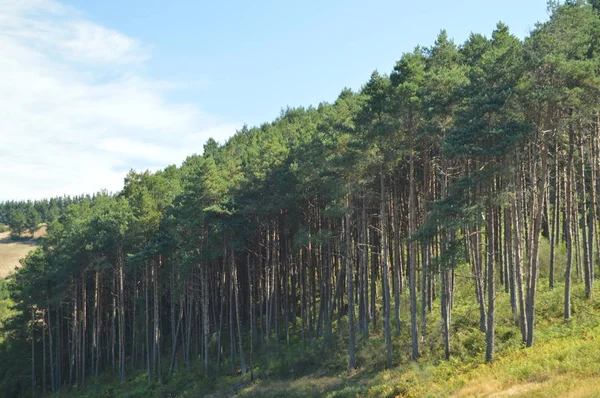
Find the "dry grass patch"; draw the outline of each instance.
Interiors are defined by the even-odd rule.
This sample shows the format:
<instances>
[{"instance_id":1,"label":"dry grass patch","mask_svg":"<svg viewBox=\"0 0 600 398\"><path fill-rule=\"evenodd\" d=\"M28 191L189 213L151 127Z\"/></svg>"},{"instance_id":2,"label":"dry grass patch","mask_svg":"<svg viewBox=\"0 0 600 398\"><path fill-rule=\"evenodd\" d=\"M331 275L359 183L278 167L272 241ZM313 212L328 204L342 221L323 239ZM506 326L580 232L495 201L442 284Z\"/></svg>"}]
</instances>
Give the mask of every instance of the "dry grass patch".
<instances>
[{"instance_id":1,"label":"dry grass patch","mask_svg":"<svg viewBox=\"0 0 600 398\"><path fill-rule=\"evenodd\" d=\"M526 384L522 384L513 386L503 391L490 395L490 398L496 398L513 396L517 397L519 396L523 396L533 391L543 389L543 384L539 383L528 383Z\"/></svg>"},{"instance_id":2,"label":"dry grass patch","mask_svg":"<svg viewBox=\"0 0 600 398\"><path fill-rule=\"evenodd\" d=\"M33 238L36 239L43 237L45 237L47 233L47 226L44 224L42 224L33 234Z\"/></svg>"},{"instance_id":3,"label":"dry grass patch","mask_svg":"<svg viewBox=\"0 0 600 398\"><path fill-rule=\"evenodd\" d=\"M19 267L19 260L25 257L30 251L34 249L36 242L35 240L23 241L11 241L9 232L0 233L0 278L4 278L15 271L15 267ZM42 237L46 235L46 226L44 225L34 232L33 237L35 239ZM27 232L22 235L26 236L30 233Z\"/></svg>"},{"instance_id":4,"label":"dry grass patch","mask_svg":"<svg viewBox=\"0 0 600 398\"><path fill-rule=\"evenodd\" d=\"M497 391L501 390L502 386L497 380L490 379L492 380L484 380L480 382L471 384L466 387L462 389L456 394L453 396L460 397L472 397L491 396L495 396Z\"/></svg>"},{"instance_id":5,"label":"dry grass patch","mask_svg":"<svg viewBox=\"0 0 600 398\"><path fill-rule=\"evenodd\" d=\"M563 396L570 398L598 397L600 397L600 379L596 378L592 378L585 380L581 380L574 385L569 391L565 391L565 393Z\"/></svg>"},{"instance_id":6,"label":"dry grass patch","mask_svg":"<svg viewBox=\"0 0 600 398\"><path fill-rule=\"evenodd\" d=\"M307 376L296 379L284 381L279 381L267 384L254 384L240 392L239 396L260 397L284 397L288 398L295 397L316 397L325 396L327 392L338 389L341 385L343 380L337 377L320 377Z\"/></svg>"}]
</instances>

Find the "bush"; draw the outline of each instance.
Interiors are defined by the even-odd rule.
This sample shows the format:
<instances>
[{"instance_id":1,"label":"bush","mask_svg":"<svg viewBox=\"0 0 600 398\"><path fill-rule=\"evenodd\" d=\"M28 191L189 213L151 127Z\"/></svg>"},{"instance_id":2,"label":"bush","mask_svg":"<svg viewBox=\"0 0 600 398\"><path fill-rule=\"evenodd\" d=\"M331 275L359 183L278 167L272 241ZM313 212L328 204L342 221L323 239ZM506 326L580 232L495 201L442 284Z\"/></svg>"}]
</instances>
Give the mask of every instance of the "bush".
<instances>
[{"instance_id":1,"label":"bush","mask_svg":"<svg viewBox=\"0 0 600 398\"><path fill-rule=\"evenodd\" d=\"M10 229L7 225L0 223L0 233L4 233L10 231Z\"/></svg>"}]
</instances>

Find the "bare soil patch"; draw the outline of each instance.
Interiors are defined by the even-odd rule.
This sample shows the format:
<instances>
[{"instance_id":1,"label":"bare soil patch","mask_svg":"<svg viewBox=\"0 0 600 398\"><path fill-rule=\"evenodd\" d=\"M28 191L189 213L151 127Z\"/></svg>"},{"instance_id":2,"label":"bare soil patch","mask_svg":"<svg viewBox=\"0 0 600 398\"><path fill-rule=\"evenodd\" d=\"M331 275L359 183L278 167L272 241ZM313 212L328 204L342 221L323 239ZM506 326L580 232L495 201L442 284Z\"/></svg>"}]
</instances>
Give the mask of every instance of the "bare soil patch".
<instances>
[{"instance_id":1,"label":"bare soil patch","mask_svg":"<svg viewBox=\"0 0 600 398\"><path fill-rule=\"evenodd\" d=\"M516 396L520 396L525 394L531 391L536 390L542 388L542 384L538 383L528 383L526 384L522 384L513 386L505 390L491 395L490 397L501 397Z\"/></svg>"}]
</instances>

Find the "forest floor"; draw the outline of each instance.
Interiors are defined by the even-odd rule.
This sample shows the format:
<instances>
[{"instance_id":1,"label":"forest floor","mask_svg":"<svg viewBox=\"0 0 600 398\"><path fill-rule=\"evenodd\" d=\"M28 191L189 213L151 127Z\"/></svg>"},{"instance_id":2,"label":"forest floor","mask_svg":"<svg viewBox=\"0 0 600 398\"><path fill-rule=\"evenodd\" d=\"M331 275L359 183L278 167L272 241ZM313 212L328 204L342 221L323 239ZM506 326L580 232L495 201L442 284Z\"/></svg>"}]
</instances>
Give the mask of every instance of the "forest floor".
<instances>
[{"instance_id":1,"label":"forest floor","mask_svg":"<svg viewBox=\"0 0 600 398\"><path fill-rule=\"evenodd\" d=\"M15 241L11 240L9 232L0 233L0 278L5 278L15 270L15 267L19 266L19 260L23 258L35 247L38 238L45 236L46 231L46 227L42 226L38 230L34 232L32 239ZM27 231L22 234L23 238L32 235Z\"/></svg>"},{"instance_id":2,"label":"forest floor","mask_svg":"<svg viewBox=\"0 0 600 398\"><path fill-rule=\"evenodd\" d=\"M421 341L421 358L416 363L409 360L410 344L409 323L402 321L400 335L393 338L394 364L387 370L385 366L385 345L381 330L381 317L377 318L378 329L366 340L357 335L357 369L348 373L346 340L336 331L325 345L322 338L304 346L298 337L292 338L288 346L283 332L278 355L274 344L268 350L258 348L254 354L254 379L239 374L239 368L224 359L220 371L213 369L210 376L203 375L200 361L192 363L192 372L186 372L181 361L172 377L163 376L163 383L147 383L147 374L142 371L130 374L123 383L107 372L96 383L91 379L84 391L62 392L61 397L266 397L573 397L600 397L600 300L585 300L582 283L574 285L572 300L573 316L567 323L562 317L563 285L559 282L553 290L548 289L546 280L540 279L537 303L534 347L524 348L521 342L520 333L514 323L507 294L499 289L497 295L496 355L492 364L485 364L485 335L479 330L477 304L471 300L472 290L468 284L457 289L455 306L452 312L452 356L449 361L443 360L443 344L440 335L439 308L434 307L427 319L427 329ZM408 299L403 295L402 314L409 314ZM347 326L343 317L336 329L346 334ZM162 366L165 373L169 365L166 361ZM250 364L250 353L246 352L246 361Z\"/></svg>"}]
</instances>

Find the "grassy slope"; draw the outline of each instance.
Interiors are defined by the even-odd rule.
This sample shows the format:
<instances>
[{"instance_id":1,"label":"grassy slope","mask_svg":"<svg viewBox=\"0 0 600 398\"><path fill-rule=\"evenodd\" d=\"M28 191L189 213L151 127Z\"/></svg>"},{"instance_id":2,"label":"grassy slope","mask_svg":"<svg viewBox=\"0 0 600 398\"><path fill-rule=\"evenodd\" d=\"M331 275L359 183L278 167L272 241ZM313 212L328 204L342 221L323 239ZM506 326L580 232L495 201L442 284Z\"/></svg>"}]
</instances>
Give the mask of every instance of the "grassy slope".
<instances>
[{"instance_id":1,"label":"grassy slope","mask_svg":"<svg viewBox=\"0 0 600 398\"><path fill-rule=\"evenodd\" d=\"M25 257L35 246L35 240L13 241L10 238L10 232L0 233L0 278L4 278L14 271L15 267L19 265L19 260ZM34 232L34 238L38 238L45 235L46 227L42 226L40 229ZM28 232L22 235L27 236Z\"/></svg>"},{"instance_id":2,"label":"grassy slope","mask_svg":"<svg viewBox=\"0 0 600 398\"><path fill-rule=\"evenodd\" d=\"M6 285L5 278L12 273L19 264L19 260L27 256L28 253L35 248L36 243L36 239L45 236L46 232L46 226L42 225L39 229L34 232L31 240L12 241L10 237L10 231L0 232L0 328L4 322L12 313L11 308L13 304L9 298L9 294ZM0 343L5 338L0 332ZM30 233L26 232L22 235L25 237ZM3 231L6 227L0 224Z\"/></svg>"},{"instance_id":3,"label":"grassy slope","mask_svg":"<svg viewBox=\"0 0 600 398\"><path fill-rule=\"evenodd\" d=\"M576 290L574 300L575 318L567 324L561 318L561 308L562 290L560 286L552 292L542 289L539 299L535 348L525 349L520 347L518 335L511 333L511 328L500 323L496 337L500 352L492 365L482 363L484 342L480 332L455 330L455 337L459 342L454 344L455 357L449 361L441 361L435 353L426 354L419 363L404 362L389 370L372 371L372 365L379 365L377 360L366 366L364 371L351 374L344 372L335 376L314 374L294 380L258 382L250 385L239 392L239 396L284 397L319 396L337 397L370 396L442 397L446 396L469 397L523 396L530 397L579 397L600 396L600 307L597 302L587 302L582 299L583 293L579 286ZM501 314L506 315L506 301L501 299ZM406 344L404 356L408 352ZM383 344L378 350L383 351ZM476 355L470 358L469 353Z\"/></svg>"},{"instance_id":4,"label":"grassy slope","mask_svg":"<svg viewBox=\"0 0 600 398\"><path fill-rule=\"evenodd\" d=\"M552 292L546 288L547 281L540 278L536 317L536 339L534 348L526 349L521 347L519 333L513 323L507 294L498 291L497 299L496 360L490 365L483 363L485 345L484 334L478 330L477 307L472 298L473 292L470 284L462 282L457 291L452 321L452 360L442 361L442 343L440 335L438 307L429 315L427 332L421 345L422 357L418 363L411 363L408 359L410 341L407 324L403 322L401 335L393 339L395 365L390 369L384 369L385 347L380 331L373 333L368 341L359 342L357 358L359 370L346 372L346 346L343 338L334 336L327 348L319 341L303 350L299 341L294 341L278 355L261 355L262 359L255 362L255 379L252 383L248 375L244 377L213 371L213 377L202 376L199 367L191 373L180 371L164 384L147 385L145 373L131 375L125 383L114 381L111 375L105 374L97 385L91 380L85 392L65 392L62 396L115 397L195 397L199 396L280 397L300 397L315 396L338 397L370 396L437 397L451 396L464 397L581 397L600 396L600 302L583 299L583 285L575 285L573 293L573 319L567 324L562 319L563 288L560 283ZM407 297L403 297L403 318L409 314ZM345 332L347 326L342 319L341 329ZM229 370L229 365L226 361L221 368ZM463 273L457 271L458 281Z\"/></svg>"}]
</instances>

